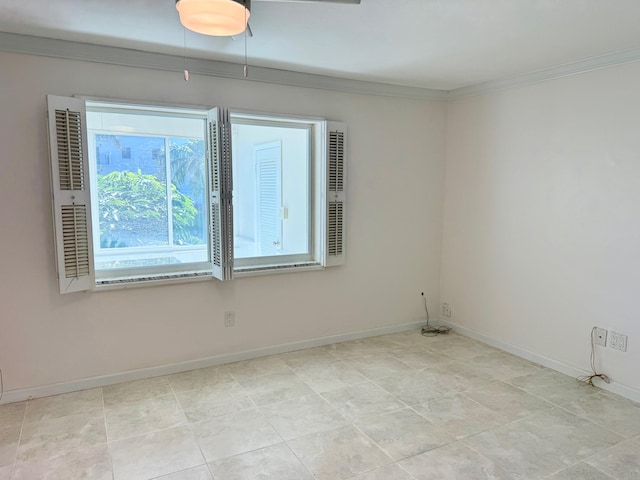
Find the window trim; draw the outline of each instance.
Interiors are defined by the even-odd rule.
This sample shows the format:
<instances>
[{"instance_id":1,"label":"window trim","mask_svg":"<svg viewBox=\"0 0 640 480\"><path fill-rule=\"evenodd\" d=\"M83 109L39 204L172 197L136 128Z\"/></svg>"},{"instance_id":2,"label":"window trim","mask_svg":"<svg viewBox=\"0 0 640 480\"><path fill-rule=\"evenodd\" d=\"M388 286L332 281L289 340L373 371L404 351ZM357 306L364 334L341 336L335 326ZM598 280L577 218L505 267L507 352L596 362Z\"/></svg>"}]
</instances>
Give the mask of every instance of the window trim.
<instances>
[{"instance_id":1,"label":"window trim","mask_svg":"<svg viewBox=\"0 0 640 480\"><path fill-rule=\"evenodd\" d=\"M307 211L308 225L307 230L308 236L307 253L272 256L259 256L234 259L234 275L266 270L268 266L274 271L281 268L302 268L296 265L314 266L320 264L320 251L316 246L322 243L321 231L322 219L321 213L317 211L316 206L322 202L322 186L316 181L323 164L322 154L315 143L317 138L322 138L323 120L313 117L296 116L291 118L282 115L249 113L234 109L230 111L231 124L304 129L308 134L307 171L308 207ZM291 127L296 124L300 127Z\"/></svg>"},{"instance_id":2,"label":"window trim","mask_svg":"<svg viewBox=\"0 0 640 480\"><path fill-rule=\"evenodd\" d=\"M99 230L98 194L97 183L97 164L91 161L91 154L95 149L94 134L114 135L113 130L93 129L89 135L89 125L85 126L88 148L89 190L91 202L92 225L94 241L94 268L96 284L100 282L117 282L122 279L143 278L155 276L174 275L205 271L211 264L209 246L211 239L207 228L207 240L204 246L207 256L207 260L199 262L191 262L187 264L171 264L155 266L103 269L95 268L101 256L107 254L99 246L99 240L94 233ZM121 113L123 110L138 115L146 112L150 115L155 114L166 114L174 117L198 120L202 120L202 129L203 141L207 142L206 131L207 111L202 111L180 107L175 109L165 106L155 108L151 105L143 106L136 104L130 106L125 103L106 103L101 101L85 100L85 111L104 113ZM123 132L122 135L159 138L164 140L165 146L165 169L169 171L169 152L166 147L167 141L167 134L128 132ZM151 250L163 250L170 251L175 250L171 242L165 246L143 247L131 247L142 253ZM172 219L169 214L167 221L167 229L168 241L173 239ZM170 188L169 175L166 175L166 188L168 193ZM171 202L168 202L168 214L172 209ZM209 212L208 207L204 217L208 218ZM209 186L207 181L205 188L208 193ZM195 250L196 246L187 250ZM96 249L96 239L98 244Z\"/></svg>"}]
</instances>

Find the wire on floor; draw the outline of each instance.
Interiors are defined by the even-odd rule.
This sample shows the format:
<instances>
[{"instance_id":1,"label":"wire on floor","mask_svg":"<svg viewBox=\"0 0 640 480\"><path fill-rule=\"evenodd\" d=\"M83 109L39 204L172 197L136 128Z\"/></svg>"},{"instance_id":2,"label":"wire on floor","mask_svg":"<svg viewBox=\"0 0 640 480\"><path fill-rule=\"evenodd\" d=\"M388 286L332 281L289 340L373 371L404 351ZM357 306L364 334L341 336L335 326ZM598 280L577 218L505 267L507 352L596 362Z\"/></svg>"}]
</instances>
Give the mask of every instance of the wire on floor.
<instances>
[{"instance_id":1,"label":"wire on floor","mask_svg":"<svg viewBox=\"0 0 640 480\"><path fill-rule=\"evenodd\" d=\"M592 386L595 386L593 382L594 379L598 378L606 383L610 383L610 378L605 374L597 373L596 364L595 345L595 341L596 327L593 327L591 334L591 346L590 363L592 375L587 375L578 377L577 380L581 382L586 383Z\"/></svg>"},{"instance_id":2,"label":"wire on floor","mask_svg":"<svg viewBox=\"0 0 640 480\"><path fill-rule=\"evenodd\" d=\"M424 302L424 306L427 318L427 322L425 326L422 327L421 334L424 336L431 337L436 336L442 334L446 334L450 332L451 328L444 326L430 326L430 318L427 303L426 297L424 296L424 292L421 292L421 296L423 297Z\"/></svg>"}]
</instances>

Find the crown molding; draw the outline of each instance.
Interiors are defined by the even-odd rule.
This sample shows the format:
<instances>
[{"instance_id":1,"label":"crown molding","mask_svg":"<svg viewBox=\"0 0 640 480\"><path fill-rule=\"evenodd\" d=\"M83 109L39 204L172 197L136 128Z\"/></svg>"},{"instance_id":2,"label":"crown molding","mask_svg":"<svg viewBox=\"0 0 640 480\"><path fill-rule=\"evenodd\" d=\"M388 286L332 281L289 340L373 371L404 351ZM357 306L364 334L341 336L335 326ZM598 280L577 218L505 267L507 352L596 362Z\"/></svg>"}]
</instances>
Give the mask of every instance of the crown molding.
<instances>
[{"instance_id":1,"label":"crown molding","mask_svg":"<svg viewBox=\"0 0 640 480\"><path fill-rule=\"evenodd\" d=\"M581 60L502 79L483 82L449 91L449 98L453 99L517 87L589 72L635 62L640 61L640 46L634 48Z\"/></svg>"},{"instance_id":2,"label":"crown molding","mask_svg":"<svg viewBox=\"0 0 640 480\"><path fill-rule=\"evenodd\" d=\"M449 97L446 91L426 88L402 86L305 73L279 69L254 66L249 66L249 77L243 78L243 65L234 63L194 58L188 57L187 61L191 74L211 76L276 84L361 94L435 100L445 100ZM180 56L156 53L118 47L107 46L4 32L0 32L0 51L64 59L178 72L182 72L184 68L185 58Z\"/></svg>"},{"instance_id":3,"label":"crown molding","mask_svg":"<svg viewBox=\"0 0 640 480\"><path fill-rule=\"evenodd\" d=\"M189 72L193 74L300 87L361 94L445 101L522 86L640 61L640 46L634 48L581 60L515 76L483 82L447 91L435 89L387 84L263 67L249 66L249 78L244 78L242 64L188 57ZM155 53L138 50L4 32L0 32L0 51L65 59L176 72L183 72L185 60L183 56Z\"/></svg>"}]
</instances>

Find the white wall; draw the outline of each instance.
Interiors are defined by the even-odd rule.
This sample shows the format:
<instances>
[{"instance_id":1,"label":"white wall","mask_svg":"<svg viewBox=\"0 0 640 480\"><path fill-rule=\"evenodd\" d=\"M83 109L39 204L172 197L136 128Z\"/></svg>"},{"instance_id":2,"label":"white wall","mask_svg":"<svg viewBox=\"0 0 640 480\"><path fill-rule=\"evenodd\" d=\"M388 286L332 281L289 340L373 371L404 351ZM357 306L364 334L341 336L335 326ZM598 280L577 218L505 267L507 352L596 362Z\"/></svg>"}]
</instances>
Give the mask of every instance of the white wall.
<instances>
[{"instance_id":1,"label":"white wall","mask_svg":"<svg viewBox=\"0 0 640 480\"><path fill-rule=\"evenodd\" d=\"M640 281L640 63L635 63L532 85L456 100L448 108L441 298L452 306L452 322L498 340L576 368L589 369L590 328L597 325L629 335L628 353L598 348L601 367L617 383L640 392L640 310L637 303Z\"/></svg>"},{"instance_id":2,"label":"white wall","mask_svg":"<svg viewBox=\"0 0 640 480\"><path fill-rule=\"evenodd\" d=\"M4 370L5 391L35 387L311 338L414 321L422 315L419 292L424 290L433 304L439 303L439 279L445 115L446 104L434 102L341 93L193 75L189 84L182 81L183 74L11 54L0 54L0 205L0 367ZM45 108L45 94L65 95L79 94L203 105L219 105L277 113L319 116L347 122L349 130L348 220L347 265L322 271L247 278L224 284L214 281L104 292L58 295L55 276ZM236 311L236 327L223 329L223 311Z\"/></svg>"}]
</instances>

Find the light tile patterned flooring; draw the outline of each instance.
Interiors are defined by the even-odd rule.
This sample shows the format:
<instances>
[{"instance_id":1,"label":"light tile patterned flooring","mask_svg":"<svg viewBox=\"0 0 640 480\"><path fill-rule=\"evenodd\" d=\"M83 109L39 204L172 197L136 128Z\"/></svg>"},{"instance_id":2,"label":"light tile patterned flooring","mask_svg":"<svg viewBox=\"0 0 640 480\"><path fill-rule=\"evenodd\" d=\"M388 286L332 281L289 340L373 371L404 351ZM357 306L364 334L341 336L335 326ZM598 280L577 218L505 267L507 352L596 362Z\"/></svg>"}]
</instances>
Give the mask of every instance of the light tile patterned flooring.
<instances>
[{"instance_id":1,"label":"light tile patterned flooring","mask_svg":"<svg viewBox=\"0 0 640 480\"><path fill-rule=\"evenodd\" d=\"M240 480L261 479L284 480L435 480L516 479L583 480L640 479L640 406L457 334L427 338L414 331L310 349L183 373L0 406L0 480L114 480Z\"/></svg>"}]
</instances>

